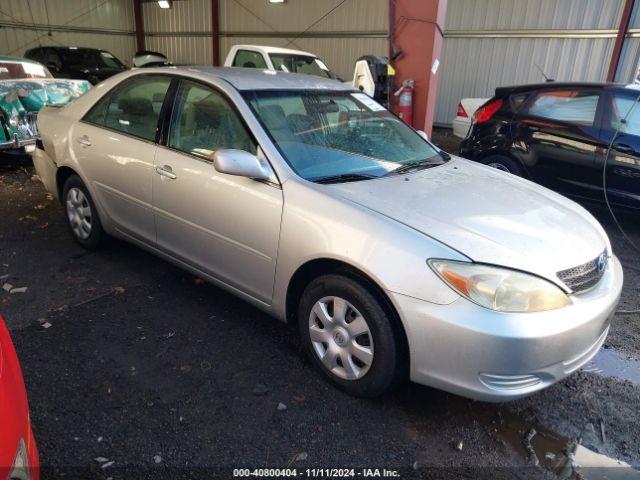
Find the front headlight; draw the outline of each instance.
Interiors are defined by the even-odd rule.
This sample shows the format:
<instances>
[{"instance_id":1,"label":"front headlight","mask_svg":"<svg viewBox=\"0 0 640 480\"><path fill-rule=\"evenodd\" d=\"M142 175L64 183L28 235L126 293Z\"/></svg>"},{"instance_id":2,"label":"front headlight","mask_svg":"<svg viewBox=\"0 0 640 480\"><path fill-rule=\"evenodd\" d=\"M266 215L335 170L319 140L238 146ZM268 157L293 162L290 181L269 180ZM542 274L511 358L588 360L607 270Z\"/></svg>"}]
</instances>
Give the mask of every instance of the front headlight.
<instances>
[{"instance_id":1,"label":"front headlight","mask_svg":"<svg viewBox=\"0 0 640 480\"><path fill-rule=\"evenodd\" d=\"M459 293L478 305L500 312L537 312L558 309L571 304L571 300L559 287L548 281L532 275L509 269L473 263L435 259L431 259L427 263L446 283Z\"/></svg>"}]
</instances>

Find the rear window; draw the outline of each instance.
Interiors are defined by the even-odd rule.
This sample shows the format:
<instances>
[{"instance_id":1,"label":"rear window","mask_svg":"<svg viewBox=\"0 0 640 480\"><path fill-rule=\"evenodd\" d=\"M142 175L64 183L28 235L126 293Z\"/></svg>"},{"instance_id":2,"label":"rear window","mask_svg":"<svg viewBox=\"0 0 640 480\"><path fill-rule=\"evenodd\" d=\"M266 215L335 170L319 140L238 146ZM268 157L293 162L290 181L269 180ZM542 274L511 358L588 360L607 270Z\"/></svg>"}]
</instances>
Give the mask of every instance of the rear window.
<instances>
[{"instance_id":1,"label":"rear window","mask_svg":"<svg viewBox=\"0 0 640 480\"><path fill-rule=\"evenodd\" d=\"M533 116L577 124L587 126L592 126L594 122L599 98L599 93L591 91L569 90L554 90L550 91L537 92L527 108L526 114Z\"/></svg>"}]
</instances>

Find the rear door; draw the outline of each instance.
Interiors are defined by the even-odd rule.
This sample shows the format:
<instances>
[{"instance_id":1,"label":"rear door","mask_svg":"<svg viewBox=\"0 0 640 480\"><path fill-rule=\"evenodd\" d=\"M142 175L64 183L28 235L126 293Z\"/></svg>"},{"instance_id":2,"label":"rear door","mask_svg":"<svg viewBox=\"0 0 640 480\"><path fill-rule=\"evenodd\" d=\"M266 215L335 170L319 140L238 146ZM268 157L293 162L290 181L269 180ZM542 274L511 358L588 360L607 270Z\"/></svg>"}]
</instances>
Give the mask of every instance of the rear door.
<instances>
[{"instance_id":1,"label":"rear door","mask_svg":"<svg viewBox=\"0 0 640 480\"><path fill-rule=\"evenodd\" d=\"M606 183L608 198L610 202L620 206L631 207L640 209L640 104L636 101L640 91L630 90L607 91L605 95L602 129L602 136L603 144L607 146L599 150L597 157L597 167L601 174L601 185L603 180L602 175L605 159L607 163L606 174ZM607 148L611 143L611 151L607 159Z\"/></svg>"},{"instance_id":2,"label":"rear door","mask_svg":"<svg viewBox=\"0 0 640 480\"><path fill-rule=\"evenodd\" d=\"M599 144L599 128L597 114L602 90L595 88L559 88L541 90L532 94L515 115L512 131L516 152L526 166L534 181L564 194L591 197L597 195L598 173L595 163L595 151Z\"/></svg>"},{"instance_id":3,"label":"rear door","mask_svg":"<svg viewBox=\"0 0 640 480\"><path fill-rule=\"evenodd\" d=\"M156 140L161 109L172 78L166 75L138 75L123 82L99 101L82 120L72 127L72 140L71 149L81 165L85 180L90 182L91 192L119 230L128 235L151 244L155 243L155 227L152 209L152 182L155 154L157 149Z\"/></svg>"}]
</instances>

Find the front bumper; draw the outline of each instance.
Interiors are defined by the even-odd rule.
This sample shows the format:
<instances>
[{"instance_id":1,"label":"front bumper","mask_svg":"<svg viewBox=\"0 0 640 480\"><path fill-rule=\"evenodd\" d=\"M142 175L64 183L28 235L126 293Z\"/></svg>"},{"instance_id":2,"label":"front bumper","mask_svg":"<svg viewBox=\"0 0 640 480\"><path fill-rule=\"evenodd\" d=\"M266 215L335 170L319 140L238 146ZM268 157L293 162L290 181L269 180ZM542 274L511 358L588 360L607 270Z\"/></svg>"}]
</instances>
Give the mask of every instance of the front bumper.
<instances>
[{"instance_id":1,"label":"front bumper","mask_svg":"<svg viewBox=\"0 0 640 480\"><path fill-rule=\"evenodd\" d=\"M11 150L21 150L23 149L25 153L32 153L35 149L37 139L36 137L24 139L19 139L17 135L10 141L0 141L0 151Z\"/></svg>"},{"instance_id":2,"label":"front bumper","mask_svg":"<svg viewBox=\"0 0 640 480\"><path fill-rule=\"evenodd\" d=\"M479 306L461 297L449 305L438 305L395 293L388 292L403 321L409 344L411 361L410 374L413 381L474 399L488 401L504 401L522 397L547 387L577 370L592 358L604 342L621 293L623 278L622 266L614 255L600 283L588 292L572 296L573 304L562 309L537 313L519 314L495 312Z\"/></svg>"}]
</instances>

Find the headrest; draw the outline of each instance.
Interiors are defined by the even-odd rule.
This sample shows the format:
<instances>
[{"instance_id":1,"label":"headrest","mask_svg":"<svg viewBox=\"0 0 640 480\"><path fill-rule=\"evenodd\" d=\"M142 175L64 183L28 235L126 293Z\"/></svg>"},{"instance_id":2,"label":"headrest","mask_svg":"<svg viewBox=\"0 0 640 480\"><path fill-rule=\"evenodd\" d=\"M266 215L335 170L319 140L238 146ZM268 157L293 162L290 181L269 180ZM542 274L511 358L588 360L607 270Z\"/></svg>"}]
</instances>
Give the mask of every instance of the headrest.
<instances>
[{"instance_id":1,"label":"headrest","mask_svg":"<svg viewBox=\"0 0 640 480\"><path fill-rule=\"evenodd\" d=\"M150 100L145 98L121 98L118 103L119 108L125 113L132 115L143 116L151 116L154 114L153 110L153 106Z\"/></svg>"}]
</instances>

